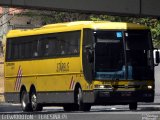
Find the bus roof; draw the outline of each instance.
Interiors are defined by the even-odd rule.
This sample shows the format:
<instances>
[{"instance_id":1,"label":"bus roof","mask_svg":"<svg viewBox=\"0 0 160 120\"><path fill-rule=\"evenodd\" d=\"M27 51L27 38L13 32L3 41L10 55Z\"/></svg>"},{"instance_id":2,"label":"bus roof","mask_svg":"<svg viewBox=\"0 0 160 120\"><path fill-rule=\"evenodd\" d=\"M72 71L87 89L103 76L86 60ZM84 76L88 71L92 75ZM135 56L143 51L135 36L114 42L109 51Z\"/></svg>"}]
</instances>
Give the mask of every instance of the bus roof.
<instances>
[{"instance_id":1,"label":"bus roof","mask_svg":"<svg viewBox=\"0 0 160 120\"><path fill-rule=\"evenodd\" d=\"M147 27L142 25L130 23L121 22L117 22L101 21L77 21L75 22L69 22L63 23L51 24L43 26L39 28L24 30L21 29L17 30L12 30L7 34L7 38L17 37L26 36L37 35L42 34L46 34L60 32L71 31L76 30L80 30L84 28L86 28L98 30L108 29L109 30L113 29L114 30L118 30L135 29L150 29Z\"/></svg>"}]
</instances>

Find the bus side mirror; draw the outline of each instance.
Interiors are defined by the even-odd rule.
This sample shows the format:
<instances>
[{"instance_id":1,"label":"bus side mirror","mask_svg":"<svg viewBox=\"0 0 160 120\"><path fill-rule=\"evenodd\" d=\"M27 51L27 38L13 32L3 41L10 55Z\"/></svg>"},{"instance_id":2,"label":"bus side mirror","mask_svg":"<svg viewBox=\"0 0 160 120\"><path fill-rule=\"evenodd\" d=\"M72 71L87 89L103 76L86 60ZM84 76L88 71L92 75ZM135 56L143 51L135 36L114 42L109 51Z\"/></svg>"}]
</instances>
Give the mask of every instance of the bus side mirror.
<instances>
[{"instance_id":1,"label":"bus side mirror","mask_svg":"<svg viewBox=\"0 0 160 120\"><path fill-rule=\"evenodd\" d=\"M86 46L87 56L89 63L93 63L94 61L94 54L93 50L90 46Z\"/></svg>"},{"instance_id":2,"label":"bus side mirror","mask_svg":"<svg viewBox=\"0 0 160 120\"><path fill-rule=\"evenodd\" d=\"M160 62L160 54L157 48L154 48L154 56L155 66L158 66Z\"/></svg>"},{"instance_id":3,"label":"bus side mirror","mask_svg":"<svg viewBox=\"0 0 160 120\"><path fill-rule=\"evenodd\" d=\"M157 67L160 62L160 58L158 49L155 53L155 58L156 56L155 61L156 61L156 65Z\"/></svg>"},{"instance_id":4,"label":"bus side mirror","mask_svg":"<svg viewBox=\"0 0 160 120\"><path fill-rule=\"evenodd\" d=\"M94 55L92 50L90 50L88 54L88 58L90 63L93 63L94 61Z\"/></svg>"}]
</instances>

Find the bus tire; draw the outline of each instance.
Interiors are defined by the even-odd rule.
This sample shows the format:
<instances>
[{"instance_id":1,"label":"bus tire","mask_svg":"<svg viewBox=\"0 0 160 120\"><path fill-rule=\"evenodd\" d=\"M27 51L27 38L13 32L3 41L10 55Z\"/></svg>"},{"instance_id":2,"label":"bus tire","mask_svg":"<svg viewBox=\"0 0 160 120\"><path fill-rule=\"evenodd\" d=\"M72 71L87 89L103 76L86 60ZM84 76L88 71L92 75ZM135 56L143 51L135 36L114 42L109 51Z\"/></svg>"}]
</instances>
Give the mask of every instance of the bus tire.
<instances>
[{"instance_id":1,"label":"bus tire","mask_svg":"<svg viewBox=\"0 0 160 120\"><path fill-rule=\"evenodd\" d=\"M134 102L129 104L129 109L132 110L137 110L137 102Z\"/></svg>"},{"instance_id":2,"label":"bus tire","mask_svg":"<svg viewBox=\"0 0 160 120\"><path fill-rule=\"evenodd\" d=\"M20 98L21 102L21 105L22 109L24 112L28 112L31 111L31 105L29 101L29 96L28 98L26 90L22 90L21 95L21 100Z\"/></svg>"},{"instance_id":3,"label":"bus tire","mask_svg":"<svg viewBox=\"0 0 160 120\"><path fill-rule=\"evenodd\" d=\"M36 110L38 111L42 111L43 110L43 106L39 104L38 105Z\"/></svg>"},{"instance_id":4,"label":"bus tire","mask_svg":"<svg viewBox=\"0 0 160 120\"><path fill-rule=\"evenodd\" d=\"M72 104L68 104L63 106L64 111L71 112L69 111L74 111L74 105Z\"/></svg>"},{"instance_id":5,"label":"bus tire","mask_svg":"<svg viewBox=\"0 0 160 120\"><path fill-rule=\"evenodd\" d=\"M83 111L90 111L91 107L91 105L89 104L83 104Z\"/></svg>"},{"instance_id":6,"label":"bus tire","mask_svg":"<svg viewBox=\"0 0 160 120\"><path fill-rule=\"evenodd\" d=\"M82 89L79 87L78 87L75 92L75 101L74 110L77 111L83 111L83 100Z\"/></svg>"},{"instance_id":7,"label":"bus tire","mask_svg":"<svg viewBox=\"0 0 160 120\"><path fill-rule=\"evenodd\" d=\"M37 95L35 90L32 90L30 94L30 100L32 111L42 111L43 110L43 106L37 103Z\"/></svg>"}]
</instances>

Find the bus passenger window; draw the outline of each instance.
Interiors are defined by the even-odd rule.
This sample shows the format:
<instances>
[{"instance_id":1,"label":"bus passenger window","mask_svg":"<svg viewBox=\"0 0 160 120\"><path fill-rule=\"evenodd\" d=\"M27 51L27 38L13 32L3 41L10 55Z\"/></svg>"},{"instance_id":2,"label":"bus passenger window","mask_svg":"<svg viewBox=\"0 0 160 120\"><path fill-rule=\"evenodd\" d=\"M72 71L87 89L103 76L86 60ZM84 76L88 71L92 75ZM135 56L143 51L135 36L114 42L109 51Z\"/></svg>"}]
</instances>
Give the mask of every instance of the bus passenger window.
<instances>
[{"instance_id":1,"label":"bus passenger window","mask_svg":"<svg viewBox=\"0 0 160 120\"><path fill-rule=\"evenodd\" d=\"M38 50L37 49L38 41L33 41L32 44L32 50L33 52L32 57L38 57Z\"/></svg>"},{"instance_id":2,"label":"bus passenger window","mask_svg":"<svg viewBox=\"0 0 160 120\"><path fill-rule=\"evenodd\" d=\"M13 50L12 59L18 59L18 48L19 48L17 44L13 44L13 48L12 52ZM13 55L14 55L14 56L13 57Z\"/></svg>"},{"instance_id":3,"label":"bus passenger window","mask_svg":"<svg viewBox=\"0 0 160 120\"><path fill-rule=\"evenodd\" d=\"M79 50L79 43L78 45L79 40L73 39L72 38L69 42L69 47L70 45L69 50L69 54L77 54Z\"/></svg>"},{"instance_id":4,"label":"bus passenger window","mask_svg":"<svg viewBox=\"0 0 160 120\"><path fill-rule=\"evenodd\" d=\"M66 54L65 44L65 40L61 40L59 41L60 45L60 54L62 55Z\"/></svg>"},{"instance_id":5,"label":"bus passenger window","mask_svg":"<svg viewBox=\"0 0 160 120\"><path fill-rule=\"evenodd\" d=\"M34 52L33 56L36 57L38 56L38 52Z\"/></svg>"}]
</instances>

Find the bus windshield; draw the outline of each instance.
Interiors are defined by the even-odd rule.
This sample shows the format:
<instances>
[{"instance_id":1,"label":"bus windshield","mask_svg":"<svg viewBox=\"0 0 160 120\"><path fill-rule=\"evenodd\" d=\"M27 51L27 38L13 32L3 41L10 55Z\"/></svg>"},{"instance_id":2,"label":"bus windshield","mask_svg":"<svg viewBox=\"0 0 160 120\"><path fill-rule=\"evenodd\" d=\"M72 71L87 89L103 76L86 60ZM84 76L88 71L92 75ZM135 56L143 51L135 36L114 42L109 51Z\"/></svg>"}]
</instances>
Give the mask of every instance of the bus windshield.
<instances>
[{"instance_id":1,"label":"bus windshield","mask_svg":"<svg viewBox=\"0 0 160 120\"><path fill-rule=\"evenodd\" d=\"M149 40L147 40L151 38L149 38L150 36L148 35L148 31L128 31L126 32L125 33L126 47L127 50L149 50L150 48Z\"/></svg>"},{"instance_id":2,"label":"bus windshield","mask_svg":"<svg viewBox=\"0 0 160 120\"><path fill-rule=\"evenodd\" d=\"M153 77L152 70L153 72L153 57L152 48L154 48L150 45L152 45L151 40L151 36L149 31L145 30L131 30L133 31L129 31L125 32L126 49L126 53L127 63L130 67L131 65L133 69L133 75L132 75L134 79L152 79Z\"/></svg>"},{"instance_id":3,"label":"bus windshield","mask_svg":"<svg viewBox=\"0 0 160 120\"><path fill-rule=\"evenodd\" d=\"M94 32L95 40L95 73L99 75L108 78L113 78L115 75L121 77L121 79L152 79L153 75L153 60L152 45L150 33L148 30L129 30L127 31L98 31Z\"/></svg>"},{"instance_id":4,"label":"bus windshield","mask_svg":"<svg viewBox=\"0 0 160 120\"><path fill-rule=\"evenodd\" d=\"M123 41L122 32L116 31L97 31L95 34L96 39L95 54L95 68L96 72L108 72L121 70L123 65L124 65L124 58Z\"/></svg>"},{"instance_id":5,"label":"bus windshield","mask_svg":"<svg viewBox=\"0 0 160 120\"><path fill-rule=\"evenodd\" d=\"M147 31L127 31L125 34L126 46L127 56L128 60L127 58L129 64L131 64L135 66L135 65L138 66L148 66L150 65L148 60L149 60L150 56L151 58L150 51L151 53L151 49L149 42L150 36L149 36Z\"/></svg>"}]
</instances>

